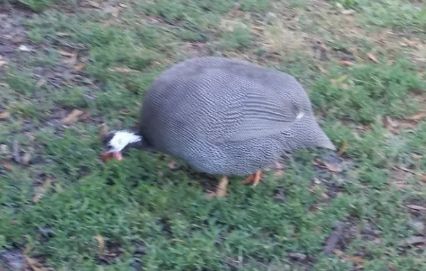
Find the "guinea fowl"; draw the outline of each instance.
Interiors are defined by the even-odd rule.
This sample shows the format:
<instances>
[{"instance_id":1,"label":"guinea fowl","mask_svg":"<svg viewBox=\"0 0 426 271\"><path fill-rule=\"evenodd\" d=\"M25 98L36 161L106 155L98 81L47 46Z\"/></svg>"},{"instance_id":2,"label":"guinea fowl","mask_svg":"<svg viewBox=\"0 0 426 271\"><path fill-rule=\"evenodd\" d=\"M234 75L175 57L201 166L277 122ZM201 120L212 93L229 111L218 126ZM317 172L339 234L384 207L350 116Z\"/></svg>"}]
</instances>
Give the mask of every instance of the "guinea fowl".
<instances>
[{"instance_id":1,"label":"guinea fowl","mask_svg":"<svg viewBox=\"0 0 426 271\"><path fill-rule=\"evenodd\" d=\"M174 65L162 73L153 83L145 97L137 132L120 131L112 133L108 141L108 149L103 155L104 160L111 158L121 159L121 152L127 145L136 143L182 159L197 171L223 176L215 192L215 196L225 196L228 182L227 176L236 175L250 175L244 183L258 184L261 178L261 169L275 162L284 154L298 149L318 147L335 150L334 146L318 124L314 116L310 101L305 91L295 78L290 75L243 61L218 57L201 57L187 60Z\"/></svg>"}]
</instances>

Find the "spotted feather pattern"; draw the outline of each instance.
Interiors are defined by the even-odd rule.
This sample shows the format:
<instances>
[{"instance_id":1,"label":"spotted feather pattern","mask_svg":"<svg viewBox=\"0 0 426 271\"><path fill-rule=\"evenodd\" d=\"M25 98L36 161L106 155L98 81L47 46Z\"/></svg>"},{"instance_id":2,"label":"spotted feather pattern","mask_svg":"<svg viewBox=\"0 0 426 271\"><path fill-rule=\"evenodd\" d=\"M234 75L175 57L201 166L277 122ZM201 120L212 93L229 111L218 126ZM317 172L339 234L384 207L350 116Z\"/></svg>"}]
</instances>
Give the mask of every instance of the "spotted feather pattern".
<instances>
[{"instance_id":1,"label":"spotted feather pattern","mask_svg":"<svg viewBox=\"0 0 426 271\"><path fill-rule=\"evenodd\" d=\"M242 61L216 57L203 57L187 60L177 64L165 71L156 79L147 93L144 101L140 126L141 134L156 149L183 159L195 169L206 173L228 175L242 175L251 173L272 163L285 153L301 148L318 147L334 149L333 145L315 120L309 99L302 86L290 75Z\"/></svg>"}]
</instances>

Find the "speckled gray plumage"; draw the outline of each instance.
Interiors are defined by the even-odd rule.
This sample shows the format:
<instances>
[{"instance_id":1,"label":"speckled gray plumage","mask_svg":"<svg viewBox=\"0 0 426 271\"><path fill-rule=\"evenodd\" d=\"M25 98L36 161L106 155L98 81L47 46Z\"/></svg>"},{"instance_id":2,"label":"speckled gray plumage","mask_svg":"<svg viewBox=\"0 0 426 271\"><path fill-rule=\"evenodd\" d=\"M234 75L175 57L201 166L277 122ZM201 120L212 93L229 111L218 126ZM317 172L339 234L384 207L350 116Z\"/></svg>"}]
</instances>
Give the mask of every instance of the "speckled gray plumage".
<instances>
[{"instance_id":1,"label":"speckled gray plumage","mask_svg":"<svg viewBox=\"0 0 426 271\"><path fill-rule=\"evenodd\" d=\"M301 148L318 147L334 149L334 146L316 122L309 99L302 87L293 77L287 74L258 66L244 61L215 57L203 57L190 59L175 65L163 72L153 83L144 100L140 125L141 133L146 141L155 149L183 159L196 170L212 174L231 175L242 175L251 173L272 163L286 152Z\"/></svg>"}]
</instances>

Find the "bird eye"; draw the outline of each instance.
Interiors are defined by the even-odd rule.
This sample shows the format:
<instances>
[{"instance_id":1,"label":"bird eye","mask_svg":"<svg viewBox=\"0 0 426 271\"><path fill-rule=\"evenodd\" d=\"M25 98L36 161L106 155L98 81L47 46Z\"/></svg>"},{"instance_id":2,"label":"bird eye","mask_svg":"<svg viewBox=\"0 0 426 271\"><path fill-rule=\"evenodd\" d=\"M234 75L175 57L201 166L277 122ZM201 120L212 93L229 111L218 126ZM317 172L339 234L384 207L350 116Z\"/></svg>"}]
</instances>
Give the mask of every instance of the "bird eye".
<instances>
[{"instance_id":1,"label":"bird eye","mask_svg":"<svg viewBox=\"0 0 426 271\"><path fill-rule=\"evenodd\" d=\"M104 145L110 144L109 143L111 140L113 136L113 133L108 133L108 134L102 137L102 141Z\"/></svg>"}]
</instances>

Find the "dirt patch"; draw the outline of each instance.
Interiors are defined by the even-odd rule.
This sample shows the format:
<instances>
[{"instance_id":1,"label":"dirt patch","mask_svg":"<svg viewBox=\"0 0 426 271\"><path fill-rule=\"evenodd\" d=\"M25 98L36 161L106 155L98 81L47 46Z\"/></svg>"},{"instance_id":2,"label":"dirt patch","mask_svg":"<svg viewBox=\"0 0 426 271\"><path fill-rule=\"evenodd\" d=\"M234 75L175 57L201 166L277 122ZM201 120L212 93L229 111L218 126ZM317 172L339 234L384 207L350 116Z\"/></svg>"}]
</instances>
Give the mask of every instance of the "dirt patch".
<instances>
[{"instance_id":1,"label":"dirt patch","mask_svg":"<svg viewBox=\"0 0 426 271\"><path fill-rule=\"evenodd\" d=\"M205 56L209 55L210 52L206 43L200 42L190 42L183 44L180 50L180 51L184 52L184 56L188 58L193 57L198 57Z\"/></svg>"},{"instance_id":2,"label":"dirt patch","mask_svg":"<svg viewBox=\"0 0 426 271\"><path fill-rule=\"evenodd\" d=\"M3 63L0 67L0 76L4 73L5 68L11 63L16 62L20 56L25 55L30 48L28 44L28 40L25 27L24 26L24 22L29 19L33 15L29 12L15 9L11 8L0 8L0 19L1 23L0 34L0 59Z\"/></svg>"},{"instance_id":3,"label":"dirt patch","mask_svg":"<svg viewBox=\"0 0 426 271\"><path fill-rule=\"evenodd\" d=\"M0 270L10 271L17 270L25 270L26 265L24 255L18 250L6 250L0 252Z\"/></svg>"},{"instance_id":4,"label":"dirt patch","mask_svg":"<svg viewBox=\"0 0 426 271\"><path fill-rule=\"evenodd\" d=\"M16 249L12 249L10 250L0 251L0 270L5 271L51 271L54 269L49 268L44 265L40 259L31 257L24 252L20 250Z\"/></svg>"},{"instance_id":5,"label":"dirt patch","mask_svg":"<svg viewBox=\"0 0 426 271\"><path fill-rule=\"evenodd\" d=\"M40 65L32 66L30 72L37 83L35 87L42 87L46 85L56 88L60 88L64 86L71 85L96 87L92 80L83 72L85 64L88 60L87 55L87 49L81 44L69 42L64 38L60 40L46 40L39 44L33 43L28 37L25 23L33 17L33 13L10 6L8 8L0 9L0 19L2 26L0 29L0 64L0 76L4 74L8 67L13 67L19 70L29 69L24 65L28 59L35 58L39 56L43 57L45 53L54 48L60 57L59 61L53 65Z\"/></svg>"},{"instance_id":6,"label":"dirt patch","mask_svg":"<svg viewBox=\"0 0 426 271\"><path fill-rule=\"evenodd\" d=\"M98 245L98 254L97 258L96 258L99 263L103 265L108 265L113 263L123 254L123 250L120 244L117 242L112 241L108 240L99 242L99 240L98 239L99 244Z\"/></svg>"}]
</instances>

